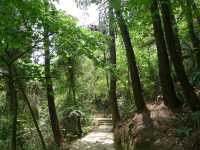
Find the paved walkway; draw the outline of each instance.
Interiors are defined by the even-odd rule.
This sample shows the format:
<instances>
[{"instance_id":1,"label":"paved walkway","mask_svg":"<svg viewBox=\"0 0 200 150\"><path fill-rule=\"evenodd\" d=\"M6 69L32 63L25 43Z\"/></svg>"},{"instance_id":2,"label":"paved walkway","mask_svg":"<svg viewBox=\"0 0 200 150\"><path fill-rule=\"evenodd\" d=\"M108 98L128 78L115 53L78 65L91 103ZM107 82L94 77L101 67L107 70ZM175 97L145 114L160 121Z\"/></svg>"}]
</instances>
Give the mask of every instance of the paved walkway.
<instances>
[{"instance_id":1,"label":"paved walkway","mask_svg":"<svg viewBox=\"0 0 200 150\"><path fill-rule=\"evenodd\" d=\"M81 139L73 143L70 149L71 150L114 150L114 145L112 129L112 120L107 118L99 118L98 121L98 128L94 131L90 133Z\"/></svg>"}]
</instances>

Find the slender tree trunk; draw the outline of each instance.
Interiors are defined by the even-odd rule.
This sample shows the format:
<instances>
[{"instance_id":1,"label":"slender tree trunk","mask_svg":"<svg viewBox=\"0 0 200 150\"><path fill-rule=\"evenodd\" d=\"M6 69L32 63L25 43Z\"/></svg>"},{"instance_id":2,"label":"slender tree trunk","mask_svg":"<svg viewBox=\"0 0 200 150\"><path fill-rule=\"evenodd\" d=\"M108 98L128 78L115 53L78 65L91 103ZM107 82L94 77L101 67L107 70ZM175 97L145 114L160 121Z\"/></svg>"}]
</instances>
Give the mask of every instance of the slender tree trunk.
<instances>
[{"instance_id":1,"label":"slender tree trunk","mask_svg":"<svg viewBox=\"0 0 200 150\"><path fill-rule=\"evenodd\" d=\"M115 11L117 19L118 24L121 31L121 33L123 40L125 46L127 59L130 72L132 84L133 92L134 97L136 106L138 112L142 112L146 109L147 109L144 101L143 92L141 86L139 74L136 62L135 56L132 45L131 40L129 33L128 28L123 17L120 9L115 9Z\"/></svg>"},{"instance_id":2,"label":"slender tree trunk","mask_svg":"<svg viewBox=\"0 0 200 150\"><path fill-rule=\"evenodd\" d=\"M73 95L74 105L76 105L77 104L76 99L76 93L75 88L72 89Z\"/></svg>"},{"instance_id":3,"label":"slender tree trunk","mask_svg":"<svg viewBox=\"0 0 200 150\"><path fill-rule=\"evenodd\" d=\"M198 7L197 6L195 1L193 0L191 0L192 5L192 9L193 9L196 15L195 16L196 19L199 26L200 26L200 12Z\"/></svg>"},{"instance_id":4,"label":"slender tree trunk","mask_svg":"<svg viewBox=\"0 0 200 150\"><path fill-rule=\"evenodd\" d=\"M48 106L50 118L52 130L53 132L55 143L56 143L58 147L60 147L62 143L62 136L60 131L58 119L56 111L55 102L53 86L52 79L51 80L50 62L51 58L50 57L50 53L49 44L50 46L49 39L49 32L48 25L47 27L45 23L44 25L44 30L43 34L44 40L44 44L45 62L45 72L46 86L46 90L48 102ZM45 5L45 11L46 13L49 9L50 5L48 0L43 0Z\"/></svg>"},{"instance_id":5,"label":"slender tree trunk","mask_svg":"<svg viewBox=\"0 0 200 150\"><path fill-rule=\"evenodd\" d=\"M17 93L14 83L14 78L12 65L9 65L8 67L9 71L8 88L9 101L10 109L10 117L12 120L12 133L11 144L11 148L12 150L16 150L17 148L16 131L17 133L17 112L18 106L17 97Z\"/></svg>"},{"instance_id":6,"label":"slender tree trunk","mask_svg":"<svg viewBox=\"0 0 200 150\"><path fill-rule=\"evenodd\" d=\"M16 134L17 130L17 110L18 106L16 105L18 105L16 100L16 103L14 103L12 104L16 106L14 106L13 119L13 125L12 130L13 128L12 133L12 150L16 150L17 146Z\"/></svg>"},{"instance_id":7,"label":"slender tree trunk","mask_svg":"<svg viewBox=\"0 0 200 150\"><path fill-rule=\"evenodd\" d=\"M187 26L188 26L189 34L192 44L194 51L195 49L197 64L197 66L200 70L200 41L197 35L196 35L194 26L193 17L192 9L193 1L191 0L186 0L186 11L185 9L186 14Z\"/></svg>"},{"instance_id":8,"label":"slender tree trunk","mask_svg":"<svg viewBox=\"0 0 200 150\"><path fill-rule=\"evenodd\" d=\"M74 105L76 105L77 104L76 99L76 90L75 86L76 88L75 82L76 84L75 69L75 59L71 56L68 61L70 62L68 62L70 66L68 69L69 77L70 88L69 86L69 92L70 96L73 100Z\"/></svg>"},{"instance_id":9,"label":"slender tree trunk","mask_svg":"<svg viewBox=\"0 0 200 150\"><path fill-rule=\"evenodd\" d=\"M127 81L128 79L127 84L127 98L130 104L133 104L133 101L131 100L133 96L133 94L131 88L131 82L130 75L129 66L127 69Z\"/></svg>"},{"instance_id":10,"label":"slender tree trunk","mask_svg":"<svg viewBox=\"0 0 200 150\"><path fill-rule=\"evenodd\" d=\"M156 91L152 96L155 98L158 94L159 96L160 90L160 83L158 79L157 73L154 66L153 66L151 58L152 52L151 54L150 46L148 49L148 61L149 75L149 79L153 81L154 81L154 88Z\"/></svg>"},{"instance_id":11,"label":"slender tree trunk","mask_svg":"<svg viewBox=\"0 0 200 150\"><path fill-rule=\"evenodd\" d=\"M161 20L159 12L157 0L153 0L151 7L151 11L153 24L155 38L156 42L158 57L159 72L161 87L164 99L164 101L165 105L166 105L172 109L176 108L180 106L180 102L177 97L171 76L170 72L169 61L167 52L167 48L165 43L164 34L162 27Z\"/></svg>"},{"instance_id":12,"label":"slender tree trunk","mask_svg":"<svg viewBox=\"0 0 200 150\"><path fill-rule=\"evenodd\" d=\"M177 77L180 82L183 89L183 91L188 103L190 104L191 108L195 111L200 109L200 103L196 94L188 79L185 71L184 68L182 56L182 50L178 35L177 28L175 23L173 23L173 20L175 20L175 18L171 10L171 5L169 0L160 0L161 4L161 9L163 20L165 35L167 46L169 52L174 66Z\"/></svg>"},{"instance_id":13,"label":"slender tree trunk","mask_svg":"<svg viewBox=\"0 0 200 150\"><path fill-rule=\"evenodd\" d=\"M62 138L59 126L59 124L57 116L55 104L54 99L54 93L51 76L50 69L50 56L49 43L48 30L46 27L44 30L44 42L45 60L45 72L46 84L46 88L48 103L49 112L50 116L51 126L52 128L55 141L58 146L61 146L61 140Z\"/></svg>"},{"instance_id":14,"label":"slender tree trunk","mask_svg":"<svg viewBox=\"0 0 200 150\"><path fill-rule=\"evenodd\" d=\"M109 89L109 77L107 72L106 70L105 75L106 81L107 89ZM104 59L105 63L107 63L106 52L105 50L104 52L103 56L104 54Z\"/></svg>"},{"instance_id":15,"label":"slender tree trunk","mask_svg":"<svg viewBox=\"0 0 200 150\"><path fill-rule=\"evenodd\" d=\"M24 91L25 90L21 88L23 87L19 84L19 88L25 100L25 102L26 102L31 113L31 115L32 117L36 128L41 141L41 143L43 147L44 150L48 150L47 149L43 136L41 131L40 130L39 126L37 122L37 117L36 119L35 114L32 108L27 96Z\"/></svg>"},{"instance_id":16,"label":"slender tree trunk","mask_svg":"<svg viewBox=\"0 0 200 150\"><path fill-rule=\"evenodd\" d=\"M109 34L111 38L110 45L109 44L110 52L110 63L112 64L112 68L110 74L110 89L109 96L110 100L112 103L112 109L113 123L114 127L116 126L117 122L121 121L120 120L120 116L118 108L116 92L116 80L117 82L115 70L116 70L116 53L115 40L114 25L113 20L114 22L113 18L114 14L113 13L113 9L111 6L109 9Z\"/></svg>"}]
</instances>

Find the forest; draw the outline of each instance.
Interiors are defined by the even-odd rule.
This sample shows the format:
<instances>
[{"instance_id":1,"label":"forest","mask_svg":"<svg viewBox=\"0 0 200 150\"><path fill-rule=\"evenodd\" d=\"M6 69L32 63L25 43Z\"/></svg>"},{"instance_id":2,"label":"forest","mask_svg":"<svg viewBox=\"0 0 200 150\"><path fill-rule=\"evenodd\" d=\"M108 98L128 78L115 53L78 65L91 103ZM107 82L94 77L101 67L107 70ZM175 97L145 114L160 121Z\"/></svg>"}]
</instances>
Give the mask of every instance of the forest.
<instances>
[{"instance_id":1,"label":"forest","mask_svg":"<svg viewBox=\"0 0 200 150\"><path fill-rule=\"evenodd\" d=\"M140 150L200 150L200 0L0 0L0 150L7 150ZM73 1L78 9L85 10L91 8L97 8L98 18L97 24L81 25L78 18L59 8L61 1L69 2Z\"/></svg>"}]
</instances>

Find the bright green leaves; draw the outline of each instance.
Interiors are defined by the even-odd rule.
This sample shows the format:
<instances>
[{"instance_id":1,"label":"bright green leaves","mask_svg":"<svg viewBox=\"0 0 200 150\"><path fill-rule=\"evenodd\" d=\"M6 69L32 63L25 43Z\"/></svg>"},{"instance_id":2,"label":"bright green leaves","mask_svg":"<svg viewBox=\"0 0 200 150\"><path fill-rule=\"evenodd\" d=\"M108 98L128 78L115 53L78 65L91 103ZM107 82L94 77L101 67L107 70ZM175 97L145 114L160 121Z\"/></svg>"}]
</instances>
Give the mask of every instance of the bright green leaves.
<instances>
[{"instance_id":1,"label":"bright green leaves","mask_svg":"<svg viewBox=\"0 0 200 150\"><path fill-rule=\"evenodd\" d=\"M102 34L99 32L95 32L85 28L79 27L78 27L73 19L69 16L64 16L64 15L60 17L60 28L58 33L56 34L55 35L53 39L55 43L55 46L58 51L59 56L60 55L64 55L68 57L75 56L85 56L95 61L95 62L99 62L95 56L95 53L98 51L103 51L107 48L105 46L106 41L106 37Z\"/></svg>"},{"instance_id":2,"label":"bright green leaves","mask_svg":"<svg viewBox=\"0 0 200 150\"><path fill-rule=\"evenodd\" d=\"M138 5L142 6L140 5L148 5L153 1L151 0L139 0L141 1L135 0L129 0L128 2L130 6L134 6Z\"/></svg>"},{"instance_id":3,"label":"bright green leaves","mask_svg":"<svg viewBox=\"0 0 200 150\"><path fill-rule=\"evenodd\" d=\"M1 43L0 48L1 50L0 55L5 55L5 48L7 48L7 51L16 51L16 49L19 53L20 51L24 52L24 50L31 49L32 42L34 42L32 37L33 35L33 30L37 29L38 20L41 13L41 8L42 4L41 0L21 1L14 0L12 1L6 1L4 0L0 2L0 21L1 19L0 26L0 41ZM38 36L37 38L34 39L38 39Z\"/></svg>"},{"instance_id":4,"label":"bright green leaves","mask_svg":"<svg viewBox=\"0 0 200 150\"><path fill-rule=\"evenodd\" d=\"M116 11L120 10L121 6L121 0L110 0L111 5Z\"/></svg>"}]
</instances>

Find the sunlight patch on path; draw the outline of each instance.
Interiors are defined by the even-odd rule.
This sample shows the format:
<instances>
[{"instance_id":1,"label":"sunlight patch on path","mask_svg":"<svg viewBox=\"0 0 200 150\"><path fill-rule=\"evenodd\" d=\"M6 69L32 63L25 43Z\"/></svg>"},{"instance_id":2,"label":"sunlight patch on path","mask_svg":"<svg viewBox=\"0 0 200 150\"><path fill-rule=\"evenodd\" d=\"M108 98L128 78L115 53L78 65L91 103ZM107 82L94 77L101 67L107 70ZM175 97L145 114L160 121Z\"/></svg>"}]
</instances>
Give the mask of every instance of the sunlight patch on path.
<instances>
[{"instance_id":1,"label":"sunlight patch on path","mask_svg":"<svg viewBox=\"0 0 200 150\"><path fill-rule=\"evenodd\" d=\"M114 146L113 133L111 132L112 128L112 125L100 125L98 129L97 130L90 133L86 136L72 144L70 150L114 150Z\"/></svg>"}]
</instances>

